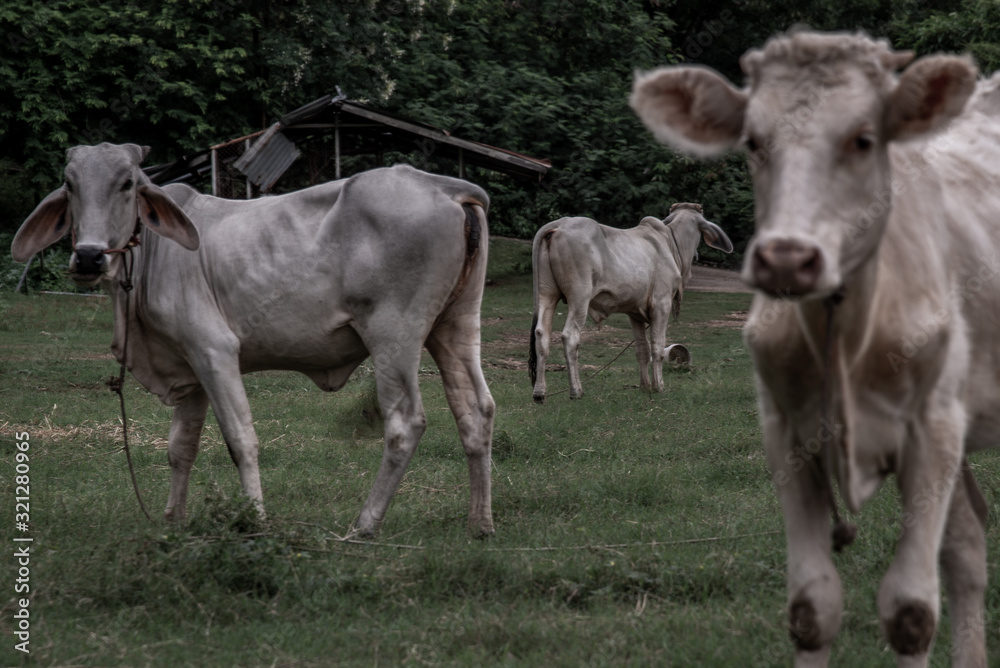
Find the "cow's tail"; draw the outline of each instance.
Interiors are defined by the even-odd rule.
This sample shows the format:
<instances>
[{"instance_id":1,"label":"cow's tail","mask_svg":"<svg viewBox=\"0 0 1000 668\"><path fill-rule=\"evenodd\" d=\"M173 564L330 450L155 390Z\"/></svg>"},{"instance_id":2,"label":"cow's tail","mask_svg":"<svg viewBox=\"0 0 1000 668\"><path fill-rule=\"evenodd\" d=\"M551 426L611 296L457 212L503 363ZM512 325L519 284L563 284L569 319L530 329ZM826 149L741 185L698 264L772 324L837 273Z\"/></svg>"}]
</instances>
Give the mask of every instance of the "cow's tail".
<instances>
[{"instance_id":1,"label":"cow's tail","mask_svg":"<svg viewBox=\"0 0 1000 668\"><path fill-rule=\"evenodd\" d=\"M529 335L529 353L528 368L532 387L535 383L537 378L537 354L535 336L535 331L538 320L538 314L536 309L532 317L531 329Z\"/></svg>"},{"instance_id":2,"label":"cow's tail","mask_svg":"<svg viewBox=\"0 0 1000 668\"><path fill-rule=\"evenodd\" d=\"M457 301L468 285L469 278L480 262L486 262L488 239L488 227L487 212L489 204L489 200L485 193L479 190L464 197L456 197L455 201L460 204L465 216L464 232L465 236L465 257L458 281L441 312L446 312L451 305Z\"/></svg>"}]
</instances>

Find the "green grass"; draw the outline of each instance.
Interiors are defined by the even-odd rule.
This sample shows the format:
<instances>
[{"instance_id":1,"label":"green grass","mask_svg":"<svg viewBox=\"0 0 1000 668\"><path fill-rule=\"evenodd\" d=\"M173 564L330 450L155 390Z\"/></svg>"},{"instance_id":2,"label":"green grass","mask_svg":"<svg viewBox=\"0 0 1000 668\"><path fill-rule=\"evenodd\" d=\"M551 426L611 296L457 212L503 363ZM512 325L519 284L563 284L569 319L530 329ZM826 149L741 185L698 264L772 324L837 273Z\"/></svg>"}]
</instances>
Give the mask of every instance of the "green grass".
<instances>
[{"instance_id":1,"label":"green grass","mask_svg":"<svg viewBox=\"0 0 1000 668\"><path fill-rule=\"evenodd\" d=\"M780 514L763 458L749 358L741 346L738 320L750 296L689 292L667 340L686 344L693 353L693 370L667 372L664 394L643 394L631 349L595 378L586 378L614 358L631 337L627 319L615 315L600 329L588 323L581 351L586 395L578 402L559 394L540 407L532 402L526 362L531 312L530 245L494 239L483 311L484 369L497 405L493 474L496 538L481 542L467 536L468 471L433 361L425 355L421 384L429 426L376 542L361 545L339 542L367 495L381 455L381 424L372 414L371 365L364 365L340 393L323 394L302 375L273 372L244 377L261 445L260 462L268 520L258 520L242 499L235 469L211 416L193 475L187 525L148 524L134 500L119 440L117 399L103 384L118 368L110 356L111 316L107 300L55 296L0 296L0 454L7 472L0 483L9 519L13 512L14 432L31 433L31 658L11 650L12 585L6 587L1 665L160 666L539 666L789 666L792 649L785 630L784 543ZM844 580L846 611L833 665L892 665L876 621L875 590L891 558L898 529L898 501L891 482L861 513L859 541L835 558ZM138 482L157 519L165 503L169 481L165 449L171 411L130 380L126 389ZM990 505L990 655L1000 657L997 515L1000 468L998 453L981 453L973 459ZM934 665L947 665L947 626L938 635ZM551 393L567 387L566 372L553 369L548 379ZM0 538L12 546L13 523L0 523ZM13 581L14 559L5 556L0 571ZM550 364L563 364L561 348L554 345Z\"/></svg>"}]
</instances>

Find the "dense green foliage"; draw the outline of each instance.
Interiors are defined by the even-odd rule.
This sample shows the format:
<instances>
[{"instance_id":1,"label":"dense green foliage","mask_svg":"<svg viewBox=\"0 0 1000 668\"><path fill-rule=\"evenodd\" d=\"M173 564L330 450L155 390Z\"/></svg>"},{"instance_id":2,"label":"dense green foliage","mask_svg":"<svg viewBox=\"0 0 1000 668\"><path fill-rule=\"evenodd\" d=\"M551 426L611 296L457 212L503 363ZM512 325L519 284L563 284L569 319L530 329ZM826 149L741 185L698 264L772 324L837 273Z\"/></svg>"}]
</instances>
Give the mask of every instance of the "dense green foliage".
<instances>
[{"instance_id":1,"label":"dense green foliage","mask_svg":"<svg viewBox=\"0 0 1000 668\"><path fill-rule=\"evenodd\" d=\"M111 4L88 0L31 0L0 5L0 231L12 231L40 198L58 183L65 148L78 143L137 141L154 147L150 162L163 162L262 127L283 113L340 87L352 98L446 128L460 136L551 160L554 168L539 186L477 169L470 176L492 192L494 232L529 237L540 224L562 215L587 215L614 226L631 226L644 215L663 215L673 201L701 201L709 217L727 229L740 250L752 227L752 199L740 155L705 164L687 160L654 143L625 103L634 70L684 61L708 64L739 82L738 56L776 32L801 23L821 29L862 29L922 54L939 50L972 52L985 72L1000 67L1000 6L992 0L812 0L704 0L695 4L673 0L345 0L335 3L312 0L136 0Z\"/></svg>"}]
</instances>

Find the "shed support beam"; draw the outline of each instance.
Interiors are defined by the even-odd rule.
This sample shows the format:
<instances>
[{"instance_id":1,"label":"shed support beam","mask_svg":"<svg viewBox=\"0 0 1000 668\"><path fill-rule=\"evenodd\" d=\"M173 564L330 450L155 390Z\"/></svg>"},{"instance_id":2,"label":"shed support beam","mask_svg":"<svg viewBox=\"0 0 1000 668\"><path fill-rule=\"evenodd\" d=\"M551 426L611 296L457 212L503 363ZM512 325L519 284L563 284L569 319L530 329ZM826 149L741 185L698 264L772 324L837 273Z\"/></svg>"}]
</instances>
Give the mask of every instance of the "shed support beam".
<instances>
[{"instance_id":1,"label":"shed support beam","mask_svg":"<svg viewBox=\"0 0 1000 668\"><path fill-rule=\"evenodd\" d=\"M341 149L340 144L340 127L339 116L336 122L334 131L335 135L335 179L341 179L341 159L340 153Z\"/></svg>"}]
</instances>

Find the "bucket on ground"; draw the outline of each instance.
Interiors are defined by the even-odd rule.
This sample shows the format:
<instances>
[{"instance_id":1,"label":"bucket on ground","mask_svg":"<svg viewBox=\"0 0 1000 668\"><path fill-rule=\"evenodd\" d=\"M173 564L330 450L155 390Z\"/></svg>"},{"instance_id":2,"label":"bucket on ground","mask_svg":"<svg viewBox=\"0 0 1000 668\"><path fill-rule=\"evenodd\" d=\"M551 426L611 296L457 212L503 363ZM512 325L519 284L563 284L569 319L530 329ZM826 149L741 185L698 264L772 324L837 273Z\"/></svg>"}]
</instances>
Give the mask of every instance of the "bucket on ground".
<instances>
[{"instance_id":1,"label":"bucket on ground","mask_svg":"<svg viewBox=\"0 0 1000 668\"><path fill-rule=\"evenodd\" d=\"M691 355L688 349L683 344L669 344L664 349L664 358L667 363L674 367L683 368L689 368L691 365Z\"/></svg>"}]
</instances>

